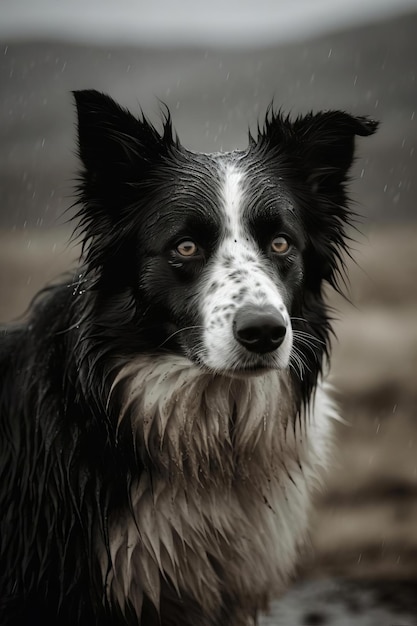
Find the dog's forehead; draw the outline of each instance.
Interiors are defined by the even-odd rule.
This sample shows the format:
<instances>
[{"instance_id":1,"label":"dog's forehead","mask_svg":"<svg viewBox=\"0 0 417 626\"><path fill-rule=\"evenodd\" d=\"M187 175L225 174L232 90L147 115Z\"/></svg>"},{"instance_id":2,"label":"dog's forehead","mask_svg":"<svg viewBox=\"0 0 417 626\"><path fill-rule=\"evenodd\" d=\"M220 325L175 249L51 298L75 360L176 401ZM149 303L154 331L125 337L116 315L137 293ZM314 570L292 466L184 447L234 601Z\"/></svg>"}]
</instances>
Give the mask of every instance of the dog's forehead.
<instances>
[{"instance_id":1,"label":"dog's forehead","mask_svg":"<svg viewBox=\"0 0 417 626\"><path fill-rule=\"evenodd\" d=\"M278 160L266 160L256 153L249 149L248 150L209 154L189 153L190 158L189 165L194 178L198 179L198 186L206 193L209 186L215 192L222 212L227 216L231 217L239 211L243 214L249 214L253 209L268 205L270 209L274 205L280 209L294 211L296 202L293 196L289 182L285 180L285 168L281 166ZM206 170L207 177L201 176L203 170Z\"/></svg>"},{"instance_id":2,"label":"dog's forehead","mask_svg":"<svg viewBox=\"0 0 417 626\"><path fill-rule=\"evenodd\" d=\"M238 217L240 225L257 217L270 218L279 215L283 217L287 214L292 220L295 216L297 203L289 184L285 179L284 172L280 172L279 164L262 163L250 154L244 153L236 158L237 154L220 164L221 174L221 201L222 209L227 217L231 219Z\"/></svg>"},{"instance_id":3,"label":"dog's forehead","mask_svg":"<svg viewBox=\"0 0 417 626\"><path fill-rule=\"evenodd\" d=\"M183 229L190 230L189 226L199 224L212 231L221 231L225 234L242 235L258 218L270 221L283 219L285 222L287 214L292 221L298 211L289 185L280 171L280 164L268 161L250 150L225 153L199 153L180 148L158 168L156 183L153 187L152 201L149 205L146 222L159 230L162 223L164 233ZM160 210L155 211L155 199Z\"/></svg>"}]
</instances>

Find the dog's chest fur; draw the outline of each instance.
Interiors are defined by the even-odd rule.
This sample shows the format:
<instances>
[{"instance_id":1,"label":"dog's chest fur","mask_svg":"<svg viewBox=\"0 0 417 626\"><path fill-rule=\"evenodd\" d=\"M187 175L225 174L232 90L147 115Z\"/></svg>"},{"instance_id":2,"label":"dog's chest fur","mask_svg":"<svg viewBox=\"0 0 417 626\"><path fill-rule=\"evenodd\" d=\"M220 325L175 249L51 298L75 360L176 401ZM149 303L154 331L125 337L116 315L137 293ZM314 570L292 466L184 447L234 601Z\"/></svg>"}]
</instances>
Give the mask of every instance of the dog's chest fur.
<instances>
[{"instance_id":1,"label":"dog's chest fur","mask_svg":"<svg viewBox=\"0 0 417 626\"><path fill-rule=\"evenodd\" d=\"M138 454L148 468L131 490L132 509L118 512L109 519L110 572L106 552L100 548L100 556L108 597L123 607L129 601L139 616L144 593L158 606L160 591L160 572L177 589L198 601L206 610L213 611L220 605L223 587L241 604L261 607L265 597L282 589L292 570L298 544L305 534L310 490L318 477L318 465L326 464L329 420L333 410L324 390L319 387L311 410L294 421L292 393L288 378L283 372L271 371L255 378L239 379L206 374L181 357L143 357L122 369L113 386L113 393L122 390L123 400L119 424L128 419L135 435Z\"/></svg>"}]
</instances>

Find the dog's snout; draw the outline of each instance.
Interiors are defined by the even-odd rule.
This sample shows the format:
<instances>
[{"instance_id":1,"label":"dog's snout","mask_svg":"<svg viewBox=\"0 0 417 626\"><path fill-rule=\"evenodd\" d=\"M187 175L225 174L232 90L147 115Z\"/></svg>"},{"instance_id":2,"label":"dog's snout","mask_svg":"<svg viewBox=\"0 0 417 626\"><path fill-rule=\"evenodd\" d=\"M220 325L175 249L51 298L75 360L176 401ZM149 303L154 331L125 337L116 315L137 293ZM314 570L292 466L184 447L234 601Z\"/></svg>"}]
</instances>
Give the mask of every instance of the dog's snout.
<instances>
[{"instance_id":1,"label":"dog's snout","mask_svg":"<svg viewBox=\"0 0 417 626\"><path fill-rule=\"evenodd\" d=\"M260 307L251 305L247 305L238 310L235 316L233 324L233 332L236 340L249 351L259 354L264 354L275 350L283 343L287 329L287 325L283 316L275 307Z\"/></svg>"}]
</instances>

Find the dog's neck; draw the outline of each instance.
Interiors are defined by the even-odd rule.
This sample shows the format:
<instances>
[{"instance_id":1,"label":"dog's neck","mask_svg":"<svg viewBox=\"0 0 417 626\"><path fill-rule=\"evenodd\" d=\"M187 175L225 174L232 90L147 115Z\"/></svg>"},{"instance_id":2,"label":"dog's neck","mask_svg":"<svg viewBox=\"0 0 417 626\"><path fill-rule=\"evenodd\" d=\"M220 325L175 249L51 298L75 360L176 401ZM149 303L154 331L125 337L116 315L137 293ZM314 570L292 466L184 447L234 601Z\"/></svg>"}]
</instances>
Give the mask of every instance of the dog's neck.
<instances>
[{"instance_id":1,"label":"dog's neck","mask_svg":"<svg viewBox=\"0 0 417 626\"><path fill-rule=\"evenodd\" d=\"M175 356L145 356L125 365L113 383L110 401L120 400L119 427L135 434L135 448L147 468L131 485L129 510L123 510L109 518L110 573L105 549L101 548L99 555L108 597L123 607L127 596L139 616L144 593L157 607L159 602L160 573L211 612L219 605L222 592L218 577L219 569L238 598L250 597L260 607L265 594L278 592L283 588L294 561L299 539L305 531L309 499L307 495L318 476L315 465L325 461L328 423L328 407L319 405L317 425L307 415L295 416L289 376L283 371L270 371L258 376L242 378L214 375L194 366L186 359ZM309 429L318 430L311 443L307 444Z\"/></svg>"},{"instance_id":2,"label":"dog's neck","mask_svg":"<svg viewBox=\"0 0 417 626\"><path fill-rule=\"evenodd\" d=\"M123 367L113 384L112 393L122 388L119 426L128 419L136 438L135 444L145 465L155 468L157 472L192 480L197 484L203 482L215 483L250 477L254 480L253 466L265 478L271 478L276 472L284 442L288 456L288 442L285 435L288 423L296 418L289 376L284 371L269 371L257 376L238 377L212 374L193 365L182 356L143 356Z\"/></svg>"}]
</instances>

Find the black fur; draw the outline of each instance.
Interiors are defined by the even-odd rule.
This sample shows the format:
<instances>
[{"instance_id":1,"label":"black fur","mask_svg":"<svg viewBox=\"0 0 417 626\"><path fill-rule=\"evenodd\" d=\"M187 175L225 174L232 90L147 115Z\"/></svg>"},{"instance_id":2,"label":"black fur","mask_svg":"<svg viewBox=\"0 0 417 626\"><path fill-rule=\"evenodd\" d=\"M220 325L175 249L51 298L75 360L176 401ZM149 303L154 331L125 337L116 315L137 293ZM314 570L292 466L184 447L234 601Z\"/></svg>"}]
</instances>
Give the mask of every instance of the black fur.
<instances>
[{"instance_id":1,"label":"black fur","mask_svg":"<svg viewBox=\"0 0 417 626\"><path fill-rule=\"evenodd\" d=\"M35 300L26 323L2 328L0 350L0 459L0 623L5 626L57 624L61 626L98 626L139 623L132 610L123 612L106 600L95 555L93 530L97 528L106 544L108 512L128 506L130 482L145 469L143 457L137 455L129 428L116 434L117 394L107 406L111 386L120 367L140 353L177 352L192 357L197 330L172 335L178 329L199 324L190 305L200 274L219 238L216 218L218 214L215 158L186 151L174 135L168 115L162 135L145 119L137 120L109 98L95 91L75 92L78 114L79 152L83 166L79 187L78 235L83 239L83 260L73 279L44 290ZM298 408L310 398L328 348L329 322L322 298L323 281L336 286L350 218L344 186L353 155L355 135L371 135L377 128L376 122L339 112L313 114L292 121L270 110L263 128L241 156L253 176L252 195L247 209L276 203L277 196L291 199L296 208L302 252L297 262L304 273L301 285L293 276L295 266L278 268L289 295L294 328L317 337L316 350L297 344L307 365L303 379L292 369ZM165 581L160 610L162 626L215 626L217 618L206 615L186 597L179 598ZM178 235L188 228L205 242L205 257L179 267L172 249ZM160 623L152 604L146 599L140 624L147 626ZM226 599L220 612L223 625L229 619ZM268 220L263 211L264 228L268 231Z\"/></svg>"}]
</instances>

